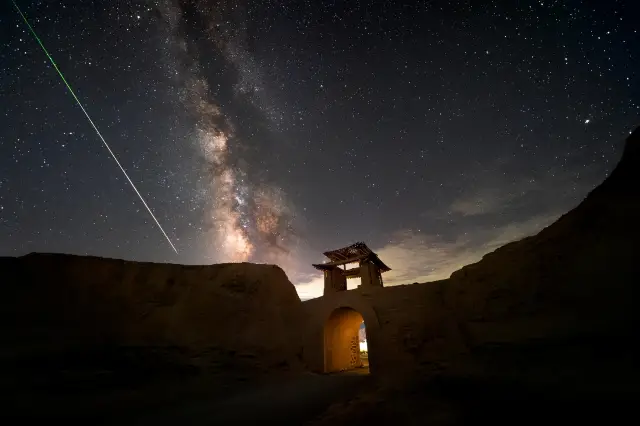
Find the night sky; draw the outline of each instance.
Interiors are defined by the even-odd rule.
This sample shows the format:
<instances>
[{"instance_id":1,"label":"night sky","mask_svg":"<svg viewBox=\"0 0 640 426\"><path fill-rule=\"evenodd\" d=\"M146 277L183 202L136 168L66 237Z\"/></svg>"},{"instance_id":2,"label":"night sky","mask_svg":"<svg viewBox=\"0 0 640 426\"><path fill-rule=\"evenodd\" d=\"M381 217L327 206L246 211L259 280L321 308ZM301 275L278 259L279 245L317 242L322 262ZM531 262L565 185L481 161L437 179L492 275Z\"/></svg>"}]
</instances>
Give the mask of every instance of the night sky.
<instances>
[{"instance_id":1,"label":"night sky","mask_svg":"<svg viewBox=\"0 0 640 426\"><path fill-rule=\"evenodd\" d=\"M22 1L19 5L176 248L175 253L9 0L0 3L0 255L16 256L36 251L86 254L144 261L198 264L244 260L282 265L303 298L319 295L318 276L309 264L323 261L322 252L364 240L393 270L383 275L389 285L440 279L505 243L536 232L573 207L611 171L620 157L624 139L640 121L640 40L637 1L326 1Z\"/></svg>"}]
</instances>

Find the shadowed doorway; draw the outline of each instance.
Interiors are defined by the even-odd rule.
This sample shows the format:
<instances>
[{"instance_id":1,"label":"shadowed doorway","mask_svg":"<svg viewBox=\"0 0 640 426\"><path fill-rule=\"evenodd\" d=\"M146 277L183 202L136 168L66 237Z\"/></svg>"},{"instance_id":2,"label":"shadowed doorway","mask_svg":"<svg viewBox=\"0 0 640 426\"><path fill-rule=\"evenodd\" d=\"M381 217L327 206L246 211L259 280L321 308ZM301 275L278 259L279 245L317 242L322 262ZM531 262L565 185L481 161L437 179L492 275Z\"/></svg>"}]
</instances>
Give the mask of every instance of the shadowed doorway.
<instances>
[{"instance_id":1,"label":"shadowed doorway","mask_svg":"<svg viewBox=\"0 0 640 426\"><path fill-rule=\"evenodd\" d=\"M366 353L361 353L362 349L366 348L366 341L361 343L361 337L365 333L361 330L364 323L362 315L357 311L351 308L341 307L333 311L327 320L324 329L324 372L333 372L344 371L368 366L368 356L362 356Z\"/></svg>"}]
</instances>

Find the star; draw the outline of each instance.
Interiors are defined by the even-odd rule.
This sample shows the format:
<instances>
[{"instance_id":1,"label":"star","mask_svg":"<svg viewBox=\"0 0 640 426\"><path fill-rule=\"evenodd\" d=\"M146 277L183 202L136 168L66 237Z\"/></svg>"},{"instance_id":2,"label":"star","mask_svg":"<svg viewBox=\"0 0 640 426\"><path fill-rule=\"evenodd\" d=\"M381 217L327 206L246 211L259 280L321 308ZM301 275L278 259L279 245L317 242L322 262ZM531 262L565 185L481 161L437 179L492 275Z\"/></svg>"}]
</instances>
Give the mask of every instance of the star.
<instances>
[{"instance_id":1,"label":"star","mask_svg":"<svg viewBox=\"0 0 640 426\"><path fill-rule=\"evenodd\" d=\"M2 72L0 143L0 257L37 251L78 253L138 260L193 264L245 261L279 264L296 285L317 278L311 265L322 252L363 240L383 258L396 258L397 284L447 276L449 266L466 264L482 257L494 244L535 233L554 216L572 207L610 172L640 109L640 82L633 74L640 37L626 1L558 8L545 1L543 14L523 2L494 1L490 11L470 1L463 12L455 2L369 2L366 11L353 2L337 2L329 14L323 2L278 2L236 2L224 8L215 0L146 2L143 8L124 7L122 2L106 2L98 11L88 2L59 1L54 9L49 2L30 2L26 15L151 209L178 248L177 256L168 246L143 205L86 120L17 14L3 14Z\"/></svg>"}]
</instances>

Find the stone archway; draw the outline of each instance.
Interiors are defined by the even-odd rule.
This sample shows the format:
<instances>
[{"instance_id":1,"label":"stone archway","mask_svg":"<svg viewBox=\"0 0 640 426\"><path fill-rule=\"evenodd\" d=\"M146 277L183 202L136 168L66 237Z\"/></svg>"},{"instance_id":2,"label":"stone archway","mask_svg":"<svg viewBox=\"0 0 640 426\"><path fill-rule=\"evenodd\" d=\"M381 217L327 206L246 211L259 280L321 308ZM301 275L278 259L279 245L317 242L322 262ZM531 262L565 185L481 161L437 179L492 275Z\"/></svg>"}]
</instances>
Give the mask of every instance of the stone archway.
<instances>
[{"instance_id":1,"label":"stone archway","mask_svg":"<svg viewBox=\"0 0 640 426\"><path fill-rule=\"evenodd\" d=\"M340 307L333 310L325 322L324 327L324 372L334 372L348 370L364 366L360 355L359 332L364 319L362 314L354 309L349 307Z\"/></svg>"},{"instance_id":2,"label":"stone archway","mask_svg":"<svg viewBox=\"0 0 640 426\"><path fill-rule=\"evenodd\" d=\"M363 318L366 328L366 335L368 350L368 364L370 373L376 374L384 369L382 365L385 348L380 343L381 325L376 311L371 303L371 297L369 293L363 294L360 290L356 289L320 297L303 302L307 317L303 327L304 343L303 358L309 369L317 373L327 372L333 369L334 361L333 354L328 355L328 347L334 348L339 341L333 341L331 330L337 325L346 323L339 321L343 314L349 318L348 312L354 311L362 318L357 325L353 324L347 328L355 339ZM338 346L344 348L344 344Z\"/></svg>"}]
</instances>

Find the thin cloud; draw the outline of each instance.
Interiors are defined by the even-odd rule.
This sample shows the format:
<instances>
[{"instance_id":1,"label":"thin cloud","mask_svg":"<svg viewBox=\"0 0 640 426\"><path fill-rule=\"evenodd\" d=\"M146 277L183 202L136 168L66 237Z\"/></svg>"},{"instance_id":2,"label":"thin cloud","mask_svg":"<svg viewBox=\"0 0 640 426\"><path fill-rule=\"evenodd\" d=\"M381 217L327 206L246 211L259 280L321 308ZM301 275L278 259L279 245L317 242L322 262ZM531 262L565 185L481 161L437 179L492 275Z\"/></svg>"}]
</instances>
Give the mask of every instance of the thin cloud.
<instances>
[{"instance_id":1,"label":"thin cloud","mask_svg":"<svg viewBox=\"0 0 640 426\"><path fill-rule=\"evenodd\" d=\"M593 165L588 165L578 175L559 170L548 170L543 173L532 174L513 181L505 181L498 171L491 174L484 173L477 183L465 191L451 202L446 212L447 216L455 215L467 218L475 216L500 214L524 206L528 212L537 206L547 210L553 204L555 209L563 209L582 197L604 178L601 170ZM422 215L428 217L438 214L443 215L443 211L434 211ZM539 211L533 214L542 213Z\"/></svg>"},{"instance_id":2,"label":"thin cloud","mask_svg":"<svg viewBox=\"0 0 640 426\"><path fill-rule=\"evenodd\" d=\"M452 241L446 241L440 238L407 231L398 232L390 243L376 251L379 257L393 269L384 274L385 285L396 285L417 282L435 281L448 278L455 271L466 265L479 261L486 254L505 244L535 233L551 223L561 214L553 213L534 217L524 221L503 226L480 229L474 233L469 233Z\"/></svg>"},{"instance_id":3,"label":"thin cloud","mask_svg":"<svg viewBox=\"0 0 640 426\"><path fill-rule=\"evenodd\" d=\"M319 274L314 276L310 276L307 280L297 283L295 287L299 296L302 301L307 300L319 297L323 295L324 283L324 276L321 274Z\"/></svg>"},{"instance_id":4,"label":"thin cloud","mask_svg":"<svg viewBox=\"0 0 640 426\"><path fill-rule=\"evenodd\" d=\"M481 191L465 194L461 197L454 200L450 207L451 212L465 216L473 216L492 213L500 210L503 206L506 198L504 194L494 189L489 189Z\"/></svg>"},{"instance_id":5,"label":"thin cloud","mask_svg":"<svg viewBox=\"0 0 640 426\"><path fill-rule=\"evenodd\" d=\"M529 198L535 193L541 191L543 187L542 183L538 180L530 178L531 179L523 179L509 183L502 183L498 181L492 181L486 182L482 187L464 192L461 196L453 200L449 208L450 213L458 214L467 217L480 215L495 214L509 208L509 206L515 202Z\"/></svg>"}]
</instances>

